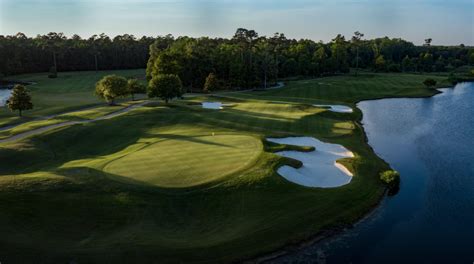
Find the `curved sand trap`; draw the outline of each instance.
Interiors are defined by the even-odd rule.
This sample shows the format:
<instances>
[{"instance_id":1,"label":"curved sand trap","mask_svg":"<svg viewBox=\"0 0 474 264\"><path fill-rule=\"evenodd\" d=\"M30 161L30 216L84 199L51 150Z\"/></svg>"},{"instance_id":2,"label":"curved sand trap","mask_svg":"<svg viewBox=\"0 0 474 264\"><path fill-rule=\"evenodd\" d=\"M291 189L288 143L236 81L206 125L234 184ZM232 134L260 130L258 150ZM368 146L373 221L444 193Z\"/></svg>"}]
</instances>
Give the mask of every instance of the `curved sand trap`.
<instances>
[{"instance_id":1,"label":"curved sand trap","mask_svg":"<svg viewBox=\"0 0 474 264\"><path fill-rule=\"evenodd\" d=\"M353 176L347 168L337 162L338 159L350 157L354 157L353 153L340 145L336 144L325 143L311 137L290 137L286 138L267 138L268 141L280 144L284 144L300 146L313 146L316 150L312 152L283 151L276 154L302 161L303 165L299 170L289 166L283 166L278 169L278 173L287 180L300 185L308 187L316 187L329 188L342 186L348 184L351 180Z\"/></svg>"},{"instance_id":2,"label":"curved sand trap","mask_svg":"<svg viewBox=\"0 0 474 264\"><path fill-rule=\"evenodd\" d=\"M341 105L328 105L320 104L316 104L312 106L323 108L326 108L330 111L340 113L352 113L353 111L353 109L347 106Z\"/></svg>"}]
</instances>

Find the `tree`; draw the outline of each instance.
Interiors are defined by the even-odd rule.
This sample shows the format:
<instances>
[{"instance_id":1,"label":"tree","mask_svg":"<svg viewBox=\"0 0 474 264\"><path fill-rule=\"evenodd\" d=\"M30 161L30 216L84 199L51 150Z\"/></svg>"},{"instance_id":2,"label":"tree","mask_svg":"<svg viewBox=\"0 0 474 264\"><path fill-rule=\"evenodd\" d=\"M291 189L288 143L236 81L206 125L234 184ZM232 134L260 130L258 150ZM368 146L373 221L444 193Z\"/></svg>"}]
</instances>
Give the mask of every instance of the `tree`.
<instances>
[{"instance_id":1,"label":"tree","mask_svg":"<svg viewBox=\"0 0 474 264\"><path fill-rule=\"evenodd\" d=\"M24 85L15 85L14 87L11 95L7 102L7 104L8 108L12 111L18 110L19 111L19 115L21 118L22 114L23 109L24 110L28 110L33 109L33 105L31 101L31 96L29 95L29 91L26 89Z\"/></svg>"},{"instance_id":2,"label":"tree","mask_svg":"<svg viewBox=\"0 0 474 264\"><path fill-rule=\"evenodd\" d=\"M319 75L320 75L325 72L326 68L327 60L327 55L325 50L323 46L321 46L314 52L313 57L313 61L315 62L316 66L316 70Z\"/></svg>"},{"instance_id":3,"label":"tree","mask_svg":"<svg viewBox=\"0 0 474 264\"><path fill-rule=\"evenodd\" d=\"M214 73L210 73L206 79L204 87L204 92L210 92L215 91L219 89L219 85L218 80L215 74Z\"/></svg>"},{"instance_id":4,"label":"tree","mask_svg":"<svg viewBox=\"0 0 474 264\"><path fill-rule=\"evenodd\" d=\"M177 75L171 74L162 74L154 76L150 81L148 88L148 96L151 98L159 97L167 103L172 99L178 97L182 97L182 84L180 79Z\"/></svg>"},{"instance_id":5,"label":"tree","mask_svg":"<svg viewBox=\"0 0 474 264\"><path fill-rule=\"evenodd\" d=\"M389 186L392 186L398 184L400 180L400 176L398 172L393 170L389 170L381 173L380 176L381 181Z\"/></svg>"},{"instance_id":6,"label":"tree","mask_svg":"<svg viewBox=\"0 0 474 264\"><path fill-rule=\"evenodd\" d=\"M356 31L354 34L354 36L352 38L352 43L355 45L356 49L356 65L355 74L357 77L358 72L359 62L359 49L361 42L362 37L364 37L364 34L359 32L360 31Z\"/></svg>"},{"instance_id":7,"label":"tree","mask_svg":"<svg viewBox=\"0 0 474 264\"><path fill-rule=\"evenodd\" d=\"M348 58L347 49L347 43L345 39L345 37L340 34L339 34L332 40L331 45L331 53L332 55L331 59L333 63L334 69L337 72L349 72L349 66L347 62L347 56Z\"/></svg>"},{"instance_id":8,"label":"tree","mask_svg":"<svg viewBox=\"0 0 474 264\"><path fill-rule=\"evenodd\" d=\"M136 79L129 79L127 82L127 87L128 93L132 96L132 100L135 100L134 96L135 94L144 93L146 92L146 86L144 85Z\"/></svg>"},{"instance_id":9,"label":"tree","mask_svg":"<svg viewBox=\"0 0 474 264\"><path fill-rule=\"evenodd\" d=\"M376 58L375 62L375 66L377 71L385 71L386 69L386 62L383 55L380 55Z\"/></svg>"},{"instance_id":10,"label":"tree","mask_svg":"<svg viewBox=\"0 0 474 264\"><path fill-rule=\"evenodd\" d=\"M414 66L411 59L410 59L408 55L406 55L402 62L402 71L406 72L407 71L412 71L414 70Z\"/></svg>"},{"instance_id":11,"label":"tree","mask_svg":"<svg viewBox=\"0 0 474 264\"><path fill-rule=\"evenodd\" d=\"M400 185L400 175L397 171L391 170L387 170L389 171L385 171L380 174L380 179L388 188L388 195L391 196L395 195L399 191Z\"/></svg>"},{"instance_id":12,"label":"tree","mask_svg":"<svg viewBox=\"0 0 474 264\"><path fill-rule=\"evenodd\" d=\"M429 78L428 78L424 80L423 83L427 88L429 88L434 87L437 83L437 81L433 79Z\"/></svg>"},{"instance_id":13,"label":"tree","mask_svg":"<svg viewBox=\"0 0 474 264\"><path fill-rule=\"evenodd\" d=\"M124 97L129 94L127 87L127 80L123 77L115 75L109 75L104 77L96 83L96 88L95 92L98 97L107 101L110 105L114 105L116 98Z\"/></svg>"},{"instance_id":14,"label":"tree","mask_svg":"<svg viewBox=\"0 0 474 264\"><path fill-rule=\"evenodd\" d=\"M49 71L48 78L57 78L57 70L55 66L52 66Z\"/></svg>"}]
</instances>

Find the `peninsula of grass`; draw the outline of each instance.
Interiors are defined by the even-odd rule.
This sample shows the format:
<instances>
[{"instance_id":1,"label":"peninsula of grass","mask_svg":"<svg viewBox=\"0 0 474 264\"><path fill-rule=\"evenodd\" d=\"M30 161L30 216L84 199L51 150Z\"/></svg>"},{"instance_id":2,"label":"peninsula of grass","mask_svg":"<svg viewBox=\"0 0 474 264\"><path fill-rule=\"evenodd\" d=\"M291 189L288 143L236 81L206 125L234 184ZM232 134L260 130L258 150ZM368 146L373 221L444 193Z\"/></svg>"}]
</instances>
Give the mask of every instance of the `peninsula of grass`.
<instances>
[{"instance_id":1,"label":"peninsula of grass","mask_svg":"<svg viewBox=\"0 0 474 264\"><path fill-rule=\"evenodd\" d=\"M113 119L66 127L17 141L0 145L0 258L4 263L35 262L120 263L124 262L145 263L223 263L251 258L309 238L321 232L340 228L356 221L378 204L385 190L378 173L389 169L387 164L376 156L366 141L364 132L359 124L361 112L354 107L357 101L384 97L429 96L437 92L420 84L427 76L399 74L372 74L357 77L345 76L289 82L286 87L271 91L236 93L177 101L167 105L161 103L140 107ZM306 188L287 181L276 173L278 167L285 164L296 166L295 161L278 156L272 152L295 148L267 143L266 137L311 136L326 142L341 144L356 155L353 159L344 159L355 175L350 184L337 188ZM352 114L333 113L310 105L318 103L335 103L348 105L357 110ZM188 102L198 100L231 102L234 106L221 110L208 110ZM91 88L77 91L85 96L82 102L63 103L64 109L93 103ZM36 110L38 115L47 110Z\"/></svg>"}]
</instances>

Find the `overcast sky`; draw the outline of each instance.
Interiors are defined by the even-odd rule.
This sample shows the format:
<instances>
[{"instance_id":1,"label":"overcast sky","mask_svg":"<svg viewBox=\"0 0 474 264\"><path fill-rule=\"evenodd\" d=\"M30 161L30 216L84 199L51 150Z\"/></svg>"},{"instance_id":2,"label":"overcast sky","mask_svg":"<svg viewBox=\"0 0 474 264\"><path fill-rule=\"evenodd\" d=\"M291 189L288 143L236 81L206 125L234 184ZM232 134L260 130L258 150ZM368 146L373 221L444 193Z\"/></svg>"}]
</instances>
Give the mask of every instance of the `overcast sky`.
<instances>
[{"instance_id":1,"label":"overcast sky","mask_svg":"<svg viewBox=\"0 0 474 264\"><path fill-rule=\"evenodd\" d=\"M305 38L328 41L339 33L349 37L357 30L363 32L367 38L387 36L392 37L400 37L421 44L425 38L433 38L433 45L457 45L463 43L467 45L474 45L474 0L334 0L328 1L312 0L146 0L0 0L0 34L7 35L23 32L29 36L51 32L62 32L69 36L76 34L86 37L104 32L110 36L127 33L137 36L153 36L166 34L195 36L230 37L238 27L254 29L261 35L271 35L276 32L282 32L291 38Z\"/></svg>"}]
</instances>

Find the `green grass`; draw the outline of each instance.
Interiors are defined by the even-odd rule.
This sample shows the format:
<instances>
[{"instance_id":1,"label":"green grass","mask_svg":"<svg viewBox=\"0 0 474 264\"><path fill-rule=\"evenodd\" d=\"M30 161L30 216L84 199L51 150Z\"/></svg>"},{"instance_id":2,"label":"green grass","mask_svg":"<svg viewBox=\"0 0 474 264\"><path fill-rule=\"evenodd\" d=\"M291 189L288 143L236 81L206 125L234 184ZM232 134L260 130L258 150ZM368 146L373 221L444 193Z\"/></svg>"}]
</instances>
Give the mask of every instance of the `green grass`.
<instances>
[{"instance_id":1,"label":"green grass","mask_svg":"<svg viewBox=\"0 0 474 264\"><path fill-rule=\"evenodd\" d=\"M229 95L225 98L197 98L176 102L168 106L160 104L136 109L122 116L108 120L62 128L17 142L0 145L0 252L2 262L133 262L138 263L165 262L228 262L255 256L304 239L324 230L352 223L373 208L379 202L384 190L377 174L389 168L365 142L365 135L359 124L361 113L357 110L352 114L340 114L309 106L315 102L355 104L358 100L391 96L429 96L435 92L422 87L421 82L427 76L376 74L356 77L345 76L290 82L286 88L262 92ZM298 162L277 156L271 152L295 148L266 142L265 137L290 135L313 136L325 141L344 145L356 155L353 159L343 159L356 174L350 184L336 189L307 188L290 183L276 173L276 169L283 164L298 166ZM232 107L219 111L202 109L192 103L201 100L219 100L232 103Z\"/></svg>"},{"instance_id":2,"label":"green grass","mask_svg":"<svg viewBox=\"0 0 474 264\"><path fill-rule=\"evenodd\" d=\"M104 166L103 170L108 173L118 175L153 184L157 186L171 188L185 188L213 182L252 165L260 154L262 149L260 141L254 137L238 135L207 135L159 134L154 140L133 145L121 152L115 153L110 157L104 157L108 160L113 159ZM210 164L204 167L203 164Z\"/></svg>"},{"instance_id":3,"label":"green grass","mask_svg":"<svg viewBox=\"0 0 474 264\"><path fill-rule=\"evenodd\" d=\"M135 70L102 71L98 72L69 72L59 73L58 78L54 79L47 78L48 73L28 74L9 77L9 79L23 81L34 82L35 84L26 86L31 92L34 108L35 109L24 112L25 117L19 118L17 113L13 112L3 107L0 108L0 127L2 127L27 121L35 118L84 108L101 104L101 102L94 93L96 82L105 75L112 74L122 75L128 77L144 78L145 74L145 69L139 69Z\"/></svg>"},{"instance_id":4,"label":"green grass","mask_svg":"<svg viewBox=\"0 0 474 264\"><path fill-rule=\"evenodd\" d=\"M11 128L0 130L0 140L8 138L28 131L66 122L71 121L83 121L90 120L102 117L132 105L141 101L128 101L112 106L99 106L88 109L83 110L79 110L63 114L59 114L45 119L40 119L22 123L15 125Z\"/></svg>"}]
</instances>

